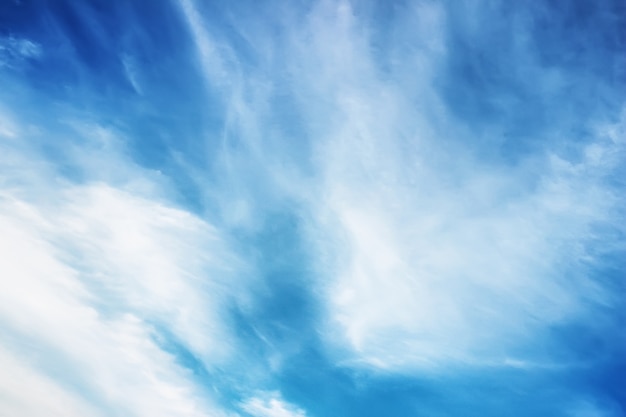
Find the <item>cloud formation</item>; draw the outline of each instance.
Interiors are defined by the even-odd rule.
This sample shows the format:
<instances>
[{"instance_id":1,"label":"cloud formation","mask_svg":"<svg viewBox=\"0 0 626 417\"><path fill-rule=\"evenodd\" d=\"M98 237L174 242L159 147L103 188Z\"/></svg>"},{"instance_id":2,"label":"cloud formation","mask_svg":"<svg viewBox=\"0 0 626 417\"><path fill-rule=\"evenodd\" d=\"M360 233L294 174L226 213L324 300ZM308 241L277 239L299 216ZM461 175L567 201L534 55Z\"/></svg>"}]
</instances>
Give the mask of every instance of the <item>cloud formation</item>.
<instances>
[{"instance_id":1,"label":"cloud formation","mask_svg":"<svg viewBox=\"0 0 626 417\"><path fill-rule=\"evenodd\" d=\"M102 415L122 413L126 415L215 415L217 409L193 381L194 369L187 369L169 347L170 339L185 346L207 368L223 362L232 354L231 334L221 316L226 300L239 298L243 293L237 289L242 264L229 249L214 227L190 213L173 206L157 194L161 187L140 169L127 162L113 149L99 151L99 162L84 168L91 175L98 176L98 169L111 170L121 164L125 174L114 177L113 184L93 180L86 183L71 183L59 176L57 167L40 154L29 151L23 137L19 141L3 139L2 211L1 220L3 256L0 269L3 282L1 317L3 332L3 361L15 370L16 379L3 380L10 397L12 410L20 415L33 416L56 412L60 415ZM114 134L91 125L89 129L99 139ZM28 393L30 384L44 395L35 403ZM91 158L88 149L77 156L83 164ZM122 175L126 178L125 184L115 183ZM61 386L52 382L59 377L64 381Z\"/></svg>"},{"instance_id":2,"label":"cloud formation","mask_svg":"<svg viewBox=\"0 0 626 417\"><path fill-rule=\"evenodd\" d=\"M0 413L25 415L246 416L265 417L420 415L494 415L622 416L626 399L618 386L624 366L624 215L626 111L624 97L623 8L615 1L600 6L587 0L536 5L501 2L362 2L323 0L307 3L204 2L185 0L140 6L114 2L102 8L94 3L0 6L10 18L0 39L0 198L0 365L12 378L0 377Z\"/></svg>"},{"instance_id":3,"label":"cloud formation","mask_svg":"<svg viewBox=\"0 0 626 417\"><path fill-rule=\"evenodd\" d=\"M303 411L286 403L274 393L270 393L262 397L254 397L244 402L242 407L245 412L255 417L305 417L306 415Z\"/></svg>"}]
</instances>

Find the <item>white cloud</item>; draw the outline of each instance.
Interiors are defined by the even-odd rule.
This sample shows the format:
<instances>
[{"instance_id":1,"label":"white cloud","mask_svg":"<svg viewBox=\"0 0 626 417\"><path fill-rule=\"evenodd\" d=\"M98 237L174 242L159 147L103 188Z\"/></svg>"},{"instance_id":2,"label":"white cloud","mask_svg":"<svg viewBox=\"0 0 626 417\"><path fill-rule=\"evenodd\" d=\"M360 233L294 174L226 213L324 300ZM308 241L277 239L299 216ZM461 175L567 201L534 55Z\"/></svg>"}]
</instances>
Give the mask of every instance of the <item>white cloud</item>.
<instances>
[{"instance_id":1,"label":"white cloud","mask_svg":"<svg viewBox=\"0 0 626 417\"><path fill-rule=\"evenodd\" d=\"M40 57L43 51L41 45L28 39L11 37L13 36L9 36L7 37L0 37L0 70L3 67L11 67L26 59L36 59Z\"/></svg>"},{"instance_id":2,"label":"white cloud","mask_svg":"<svg viewBox=\"0 0 626 417\"><path fill-rule=\"evenodd\" d=\"M143 89L140 82L140 75L137 66L136 61L132 56L128 54L124 54L121 58L122 63L126 77L132 86L136 93L143 94Z\"/></svg>"},{"instance_id":3,"label":"white cloud","mask_svg":"<svg viewBox=\"0 0 626 417\"><path fill-rule=\"evenodd\" d=\"M11 377L0 378L0 414L8 416L21 416L26 417L49 416L59 417L63 416L72 417L95 416L105 416L78 396L73 395L60 387L57 382L34 370L20 358L0 347L0 366L4 374Z\"/></svg>"},{"instance_id":4,"label":"white cloud","mask_svg":"<svg viewBox=\"0 0 626 417\"><path fill-rule=\"evenodd\" d=\"M53 160L48 160L22 142L1 143L3 153L0 200L0 288L0 343L3 347L0 360L16 369L0 377L3 398L0 414L13 412L25 416L55 415L204 416L224 415L193 377L192 371L181 366L176 357L159 344L166 338L159 329L166 329L208 368L229 359L234 347L231 336L223 319L223 307L239 296L240 262L227 247L216 229L199 218L168 203L161 184L150 175L123 158L116 147L100 148L99 164L84 183L71 183L57 175ZM113 185L96 181L100 169L106 173L107 161L109 169L124 168L110 179ZM74 149L82 162L92 153L88 146ZM124 182L122 172L130 174ZM39 398L38 392L49 392Z\"/></svg>"},{"instance_id":5,"label":"white cloud","mask_svg":"<svg viewBox=\"0 0 626 417\"><path fill-rule=\"evenodd\" d=\"M595 320L597 304L610 311L615 297L588 273L599 259L589 248L602 240L602 250L611 251L615 241L605 237L603 230L625 230L615 222L625 201L605 181L624 160L624 123L600 124L593 140L566 157L550 144L562 138L545 137L544 150L509 165L481 159L479 149L498 128L477 133L450 115L437 88L444 76L448 41L446 11L428 0L408 6L389 27L370 28L357 1L320 1L287 22L277 15L272 30L240 20L231 25L247 52L240 55L204 17L200 2L181 0L180 7L189 27L208 88L207 101L217 100L224 127L210 126L215 179L177 153L181 167L197 180L207 199L223 210L214 217L253 236L266 210L292 211L307 223L306 235L314 247L312 294L319 295L327 317L316 327L334 357L349 363L404 372L461 365L559 368L547 332L552 325ZM236 360L237 344L224 318L225 306L246 296L245 266L232 252L218 228L171 203L167 196L173 188L161 174L137 167L123 149L118 133L92 124L66 120L59 123L77 142L51 131L31 129L0 110L0 136L18 141L0 141L0 330L0 367L9 371L0 378L0 414L41 415L219 416L224 414L166 347L164 329L210 370ZM242 411L256 417L305 417L305 412L274 393L262 393L239 404ZM48 145L65 139L61 161L77 173L74 182L58 173L55 161L30 148L45 140ZM5 43L0 45L0 62L37 58L41 52L34 43ZM141 93L142 83L130 54L122 59L128 81ZM594 404L582 403L573 415L603 415ZM469 32L480 32L480 13L470 8ZM563 75L554 69L552 81L536 81L556 90ZM275 100L293 108L294 120L274 108ZM535 76L543 72L531 58L524 71ZM28 403L30 392L42 400ZM247 375L247 381L269 379Z\"/></svg>"},{"instance_id":6,"label":"white cloud","mask_svg":"<svg viewBox=\"0 0 626 417\"><path fill-rule=\"evenodd\" d=\"M601 228L619 228L618 211L624 199L604 180L616 171L624 148L601 132L584 148L578 161L561 156L548 137L544 154L533 154L510 166L483 159L468 151L461 138L474 141L477 133L453 124L455 119L447 112L434 88L437 68L445 51L444 13L433 7L418 7L398 23L398 29L421 20L422 35L405 61L392 61L389 71L381 71L375 63L378 56L368 44L370 33L346 3L324 2L313 10L303 30L294 32L307 41L293 44L291 54L299 65L293 73L303 112L320 128L316 130L315 162L318 175L305 188L312 191L304 197L311 212L310 239L317 248L316 264L326 301L329 322L323 331L326 340L350 363L408 371L414 367L435 368L448 364L503 365L514 363L545 366L553 360L548 350L535 349L539 337L546 345L555 341L543 337L549 326L593 319L596 305L613 306L612 295L588 273L598 261L587 248L604 237ZM384 52L393 57L406 49L402 43L398 49Z\"/></svg>"},{"instance_id":7,"label":"white cloud","mask_svg":"<svg viewBox=\"0 0 626 417\"><path fill-rule=\"evenodd\" d=\"M203 70L208 85L227 88L232 86L232 80L237 78L239 74L234 72L237 68L232 66L234 58L227 44L223 43L219 44L210 34L205 26L201 12L195 6L193 0L180 0L179 4L190 29L196 47L198 51L198 57Z\"/></svg>"},{"instance_id":8,"label":"white cloud","mask_svg":"<svg viewBox=\"0 0 626 417\"><path fill-rule=\"evenodd\" d=\"M585 316L588 301L610 305L610 299L602 287L586 276L588 256L583 246L597 233L594 228L612 221L619 199L616 194L588 177L596 168L590 160L574 165L554 157L538 185L528 190L520 190L520 179L516 173L481 173L477 167L465 172L458 185L447 187L433 171L426 181L416 177L413 184L371 179L366 171L352 178L334 176L323 204L319 244L334 243L337 250L336 265L323 271L331 278L328 287L329 307L332 317L333 339L346 342L360 360L387 367L429 366L452 362L482 363L492 361L498 362L531 343L546 326ZM519 359L543 361L547 359L527 349ZM343 167L361 158L360 152L352 152L343 158Z\"/></svg>"},{"instance_id":9,"label":"white cloud","mask_svg":"<svg viewBox=\"0 0 626 417\"><path fill-rule=\"evenodd\" d=\"M8 112L1 108L0 109L0 138L8 139L12 139L16 138L18 134L17 127L10 116L9 116Z\"/></svg>"},{"instance_id":10,"label":"white cloud","mask_svg":"<svg viewBox=\"0 0 626 417\"><path fill-rule=\"evenodd\" d=\"M63 375L56 374L59 387L68 396L94 397L91 401L96 403L101 409L133 415L181 415L196 416L207 415L202 410L202 401L188 377L187 372L177 366L174 357L164 352L155 343L151 324L118 304L99 309L99 304L108 302L106 294L116 283L111 275L100 291L90 290L84 281L86 274L106 273L89 261L94 258L83 258L86 270L79 272L66 260L70 253L60 253L63 247L49 243L55 236L45 230L55 227L44 218L54 213L48 211L44 217L33 207L20 202L4 201L0 223L3 257L0 266L2 281L0 316L4 335L2 343L23 350L33 356L40 379L51 378L52 368L62 366ZM129 281L139 278L127 275L121 278ZM153 295L146 291L145 297L149 301Z\"/></svg>"},{"instance_id":11,"label":"white cloud","mask_svg":"<svg viewBox=\"0 0 626 417\"><path fill-rule=\"evenodd\" d=\"M603 179L614 172L624 150L612 128L599 128L594 140L580 150L580 161L563 156L556 145L571 138L546 137L543 152L530 155L509 166L480 157L483 135L500 135L497 128L477 133L450 114L438 89L447 63L447 12L441 5L424 1L405 8L382 36L369 26L362 8L345 1L320 1L282 27L281 53L267 53L267 33L250 28L245 39L256 39L263 49L258 55L280 57L285 80L263 80L264 67L242 79L232 50L216 41L204 28L191 1L181 2L204 63L206 80L220 91L230 110L225 135L236 131L237 144L222 154L224 181L238 191L221 194L236 221L248 228L265 203L251 188L265 178L263 198L280 192L295 201L303 217L309 219L308 236L316 251L314 262L327 311L327 323L321 327L324 338L346 361L399 370L438 367L449 363L494 366L556 366L549 354L532 348L549 326L594 319L594 305L612 306L611 294L588 274L597 260L587 249L603 227L615 228L621 198ZM293 95L306 137L286 137L262 129L272 120L266 106L275 88L287 89ZM552 74L538 65L527 42L514 45L527 74ZM296 141L312 151L309 159L286 155ZM540 94L551 94L549 81L537 79ZM477 11L469 10L468 31L478 24ZM566 135L555 128L544 135Z\"/></svg>"},{"instance_id":12,"label":"white cloud","mask_svg":"<svg viewBox=\"0 0 626 417\"><path fill-rule=\"evenodd\" d=\"M284 401L278 393L265 393L262 395L251 398L246 401L242 404L242 409L247 413L254 417L305 417L306 413L297 407Z\"/></svg>"}]
</instances>

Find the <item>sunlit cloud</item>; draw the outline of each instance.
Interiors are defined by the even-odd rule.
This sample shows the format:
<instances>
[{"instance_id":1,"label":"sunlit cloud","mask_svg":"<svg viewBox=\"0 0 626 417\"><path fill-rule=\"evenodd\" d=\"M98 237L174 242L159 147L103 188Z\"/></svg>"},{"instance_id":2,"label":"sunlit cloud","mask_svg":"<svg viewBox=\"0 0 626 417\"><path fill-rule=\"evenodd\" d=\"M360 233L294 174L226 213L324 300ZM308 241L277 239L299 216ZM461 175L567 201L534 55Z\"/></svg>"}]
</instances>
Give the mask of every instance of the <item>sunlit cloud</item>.
<instances>
[{"instance_id":1,"label":"sunlit cloud","mask_svg":"<svg viewBox=\"0 0 626 417\"><path fill-rule=\"evenodd\" d=\"M115 2L101 7L89 3L0 6L12 19L0 36L0 301L0 395L0 415L236 416L267 417L416 415L493 415L622 416L626 399L616 386L624 367L624 291L626 114L624 95L623 13L617 3L514 4L505 2L361 2L325 0L303 3L229 3L183 0L140 6Z\"/></svg>"},{"instance_id":2,"label":"sunlit cloud","mask_svg":"<svg viewBox=\"0 0 626 417\"><path fill-rule=\"evenodd\" d=\"M127 161L115 146L115 134L96 126L78 130L87 145L67 154L78 158L88 176L99 177L100 181L74 184L62 178L52 162L13 140L3 143L2 208L0 212L3 256L0 269L4 284L0 313L3 330L4 360L11 364L19 378L3 382L9 392L25 392L16 397L12 406L21 416L40 415L45 410L62 415L90 415L116 413L131 415L216 415L216 409L192 380L194 369L187 369L168 347L170 337L182 344L208 368L227 360L233 352L231 333L220 316L229 299L233 302L244 294L237 288L243 264L229 249L214 227L186 211L173 207L159 191L164 189L149 174ZM92 159L87 130L99 140L108 139L107 147L99 147L98 162ZM47 393L35 406L23 396L30 384ZM64 384L54 387L53 380L62 376ZM118 175L99 175L115 169ZM67 396L67 409L60 406Z\"/></svg>"},{"instance_id":3,"label":"sunlit cloud","mask_svg":"<svg viewBox=\"0 0 626 417\"><path fill-rule=\"evenodd\" d=\"M304 417L306 414L301 410L287 403L274 393L270 393L262 397L255 397L244 402L242 407L245 412L255 417Z\"/></svg>"}]
</instances>

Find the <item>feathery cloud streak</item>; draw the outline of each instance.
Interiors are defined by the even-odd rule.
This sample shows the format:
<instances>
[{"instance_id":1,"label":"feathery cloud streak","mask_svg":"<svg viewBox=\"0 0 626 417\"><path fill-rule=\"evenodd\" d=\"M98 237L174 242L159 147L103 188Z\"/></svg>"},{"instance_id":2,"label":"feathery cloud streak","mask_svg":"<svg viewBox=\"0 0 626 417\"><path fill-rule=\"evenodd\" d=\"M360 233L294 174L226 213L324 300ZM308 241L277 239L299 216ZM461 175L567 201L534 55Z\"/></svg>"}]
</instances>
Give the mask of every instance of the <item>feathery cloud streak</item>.
<instances>
[{"instance_id":1,"label":"feathery cloud streak","mask_svg":"<svg viewBox=\"0 0 626 417\"><path fill-rule=\"evenodd\" d=\"M39 416L45 408L62 410L52 397L42 397L40 409L25 400L21 381L62 396L76 414L301 416L306 415L623 415L623 400L614 382L623 366L623 272L619 262L624 253L624 105L622 11L616 2L601 7L585 1L538 5L513 5L502 2L414 3L323 1L301 4L208 3L184 1L137 10L135 6L45 5L45 18L28 20L15 11L15 23L0 44L1 80L6 85L0 115L3 154L2 215L7 257L3 258L2 360L20 376L17 384L1 380L12 410Z\"/></svg>"}]
</instances>

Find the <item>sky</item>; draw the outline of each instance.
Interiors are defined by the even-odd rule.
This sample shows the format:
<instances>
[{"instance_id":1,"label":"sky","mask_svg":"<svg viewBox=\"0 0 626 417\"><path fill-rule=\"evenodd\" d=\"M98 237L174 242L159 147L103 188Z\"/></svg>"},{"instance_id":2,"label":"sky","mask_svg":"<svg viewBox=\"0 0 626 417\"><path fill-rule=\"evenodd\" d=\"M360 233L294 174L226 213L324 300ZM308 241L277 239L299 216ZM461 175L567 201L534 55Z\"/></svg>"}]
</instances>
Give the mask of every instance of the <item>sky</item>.
<instances>
[{"instance_id":1,"label":"sky","mask_svg":"<svg viewBox=\"0 0 626 417\"><path fill-rule=\"evenodd\" d=\"M506 1L502 0L260 0L84 0L1 0L0 5L0 417L408 417L481 416L626 417L626 411L626 201L626 4L621 0Z\"/></svg>"}]
</instances>

